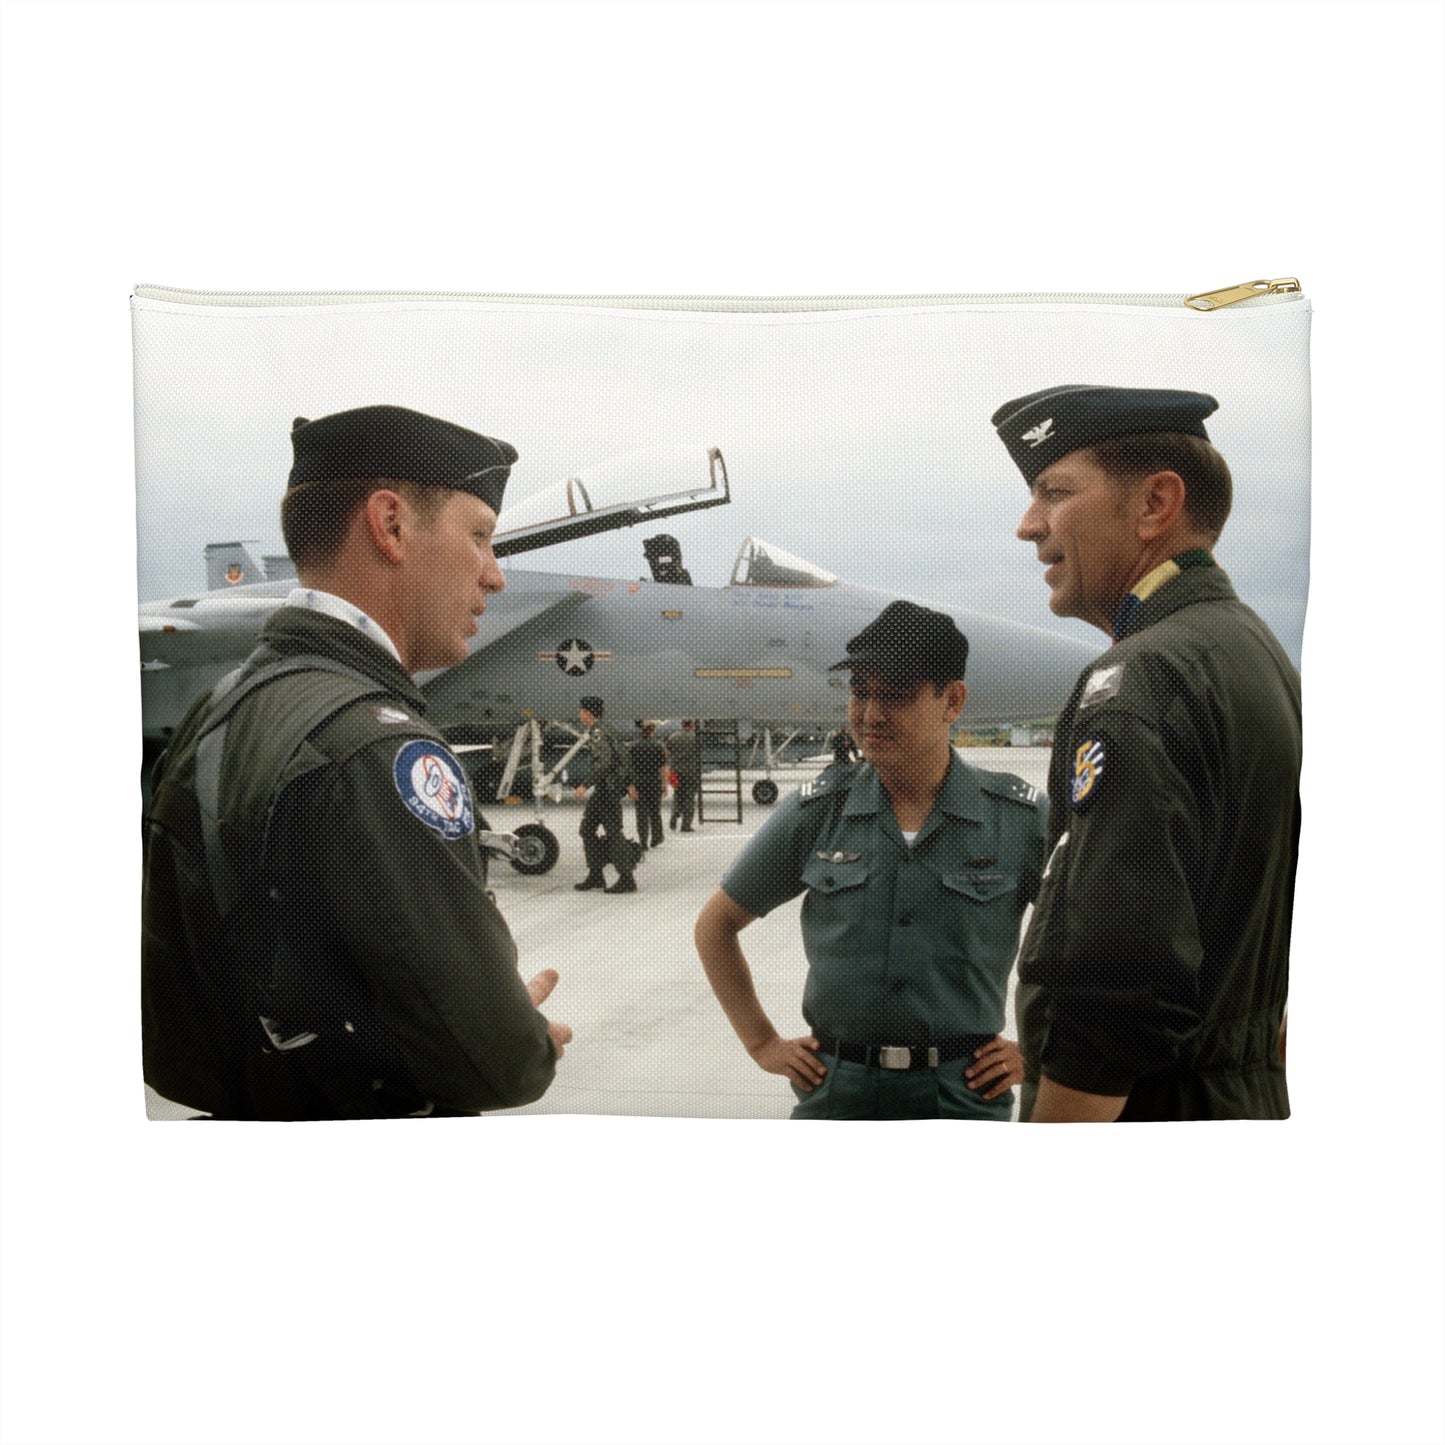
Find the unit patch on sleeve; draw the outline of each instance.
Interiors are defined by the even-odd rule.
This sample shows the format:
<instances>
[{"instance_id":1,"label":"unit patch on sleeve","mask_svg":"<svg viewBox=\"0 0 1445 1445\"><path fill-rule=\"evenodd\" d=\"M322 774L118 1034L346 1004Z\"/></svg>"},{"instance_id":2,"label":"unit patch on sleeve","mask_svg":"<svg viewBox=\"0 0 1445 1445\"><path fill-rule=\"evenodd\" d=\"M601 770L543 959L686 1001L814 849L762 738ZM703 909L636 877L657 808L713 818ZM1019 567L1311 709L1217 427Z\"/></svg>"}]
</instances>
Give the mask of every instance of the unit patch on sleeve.
<instances>
[{"instance_id":1,"label":"unit patch on sleeve","mask_svg":"<svg viewBox=\"0 0 1445 1445\"><path fill-rule=\"evenodd\" d=\"M1090 737L1081 742L1075 751L1073 776L1071 787L1071 806L1076 811L1081 810L1097 790L1105 767L1105 745L1103 739Z\"/></svg>"},{"instance_id":2,"label":"unit patch on sleeve","mask_svg":"<svg viewBox=\"0 0 1445 1445\"><path fill-rule=\"evenodd\" d=\"M468 786L462 766L445 746L433 739L416 739L401 745L394 760L394 784L407 809L420 821L449 840L461 839L474 831L474 814Z\"/></svg>"},{"instance_id":3,"label":"unit patch on sleeve","mask_svg":"<svg viewBox=\"0 0 1445 1445\"><path fill-rule=\"evenodd\" d=\"M1085 685L1078 706L1079 710L1118 694L1122 681L1124 665L1120 663L1092 672Z\"/></svg>"}]
</instances>

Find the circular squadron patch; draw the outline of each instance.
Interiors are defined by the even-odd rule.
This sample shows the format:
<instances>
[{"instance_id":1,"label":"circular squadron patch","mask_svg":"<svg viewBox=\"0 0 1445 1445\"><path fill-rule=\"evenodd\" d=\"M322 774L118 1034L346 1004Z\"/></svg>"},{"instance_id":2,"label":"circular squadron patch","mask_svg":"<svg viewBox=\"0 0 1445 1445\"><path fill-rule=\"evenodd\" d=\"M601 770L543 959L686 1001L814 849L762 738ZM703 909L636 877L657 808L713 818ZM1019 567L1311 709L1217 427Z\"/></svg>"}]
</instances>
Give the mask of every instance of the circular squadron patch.
<instances>
[{"instance_id":1,"label":"circular squadron patch","mask_svg":"<svg viewBox=\"0 0 1445 1445\"><path fill-rule=\"evenodd\" d=\"M1071 788L1071 805L1075 811L1080 810L1093 795L1096 790L1105 765L1105 747L1102 738L1086 738L1076 749L1074 761L1074 771Z\"/></svg>"},{"instance_id":2,"label":"circular squadron patch","mask_svg":"<svg viewBox=\"0 0 1445 1445\"><path fill-rule=\"evenodd\" d=\"M398 792L408 810L420 821L450 841L465 837L474 831L474 812L464 772L456 758L439 742L433 739L416 739L403 744L394 758L394 781Z\"/></svg>"}]
</instances>

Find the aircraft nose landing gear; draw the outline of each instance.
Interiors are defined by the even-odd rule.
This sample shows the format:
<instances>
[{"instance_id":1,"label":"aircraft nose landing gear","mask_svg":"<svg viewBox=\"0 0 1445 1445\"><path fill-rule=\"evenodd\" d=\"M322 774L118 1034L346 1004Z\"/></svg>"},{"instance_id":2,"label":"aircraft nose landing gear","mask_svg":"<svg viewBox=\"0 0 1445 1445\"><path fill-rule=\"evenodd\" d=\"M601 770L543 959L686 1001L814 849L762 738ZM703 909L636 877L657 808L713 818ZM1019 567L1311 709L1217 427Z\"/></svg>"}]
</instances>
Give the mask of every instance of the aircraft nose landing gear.
<instances>
[{"instance_id":1,"label":"aircraft nose landing gear","mask_svg":"<svg viewBox=\"0 0 1445 1445\"><path fill-rule=\"evenodd\" d=\"M560 851L560 846L555 834L541 823L525 823L513 830L518 841L510 862L513 869L524 875L533 876L547 873L556 865Z\"/></svg>"}]
</instances>

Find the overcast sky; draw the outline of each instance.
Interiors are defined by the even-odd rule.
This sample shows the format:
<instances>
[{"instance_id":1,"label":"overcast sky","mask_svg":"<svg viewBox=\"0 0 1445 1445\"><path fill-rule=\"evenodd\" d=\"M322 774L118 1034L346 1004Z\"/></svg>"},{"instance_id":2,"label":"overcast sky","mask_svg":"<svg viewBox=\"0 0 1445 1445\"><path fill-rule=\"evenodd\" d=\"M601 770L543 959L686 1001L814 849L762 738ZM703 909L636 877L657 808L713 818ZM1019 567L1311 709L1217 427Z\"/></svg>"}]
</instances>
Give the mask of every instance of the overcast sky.
<instances>
[{"instance_id":1,"label":"overcast sky","mask_svg":"<svg viewBox=\"0 0 1445 1445\"><path fill-rule=\"evenodd\" d=\"M1206 316L1183 308L978 307L745 315L423 301L242 310L135 302L139 591L143 601L201 587L205 542L255 538L261 551L282 551L277 508L290 466L290 421L380 401L411 406L508 440L519 450L508 499L519 499L616 457L656 448L697 458L682 484L703 481L702 448L720 446L733 484L731 506L518 558L517 565L626 577L643 575L642 536L672 530L696 584L723 585L743 537L756 534L855 582L1100 640L1082 623L1052 619L1034 550L1013 537L1027 494L988 419L1003 401L1056 383L1081 382L1207 390L1221 405L1206 426L1235 473L1236 507L1216 553L1244 599L1260 611L1298 663L1308 577L1309 483L1308 303L1248 307ZM653 460L637 467L642 491L662 480Z\"/></svg>"}]
</instances>

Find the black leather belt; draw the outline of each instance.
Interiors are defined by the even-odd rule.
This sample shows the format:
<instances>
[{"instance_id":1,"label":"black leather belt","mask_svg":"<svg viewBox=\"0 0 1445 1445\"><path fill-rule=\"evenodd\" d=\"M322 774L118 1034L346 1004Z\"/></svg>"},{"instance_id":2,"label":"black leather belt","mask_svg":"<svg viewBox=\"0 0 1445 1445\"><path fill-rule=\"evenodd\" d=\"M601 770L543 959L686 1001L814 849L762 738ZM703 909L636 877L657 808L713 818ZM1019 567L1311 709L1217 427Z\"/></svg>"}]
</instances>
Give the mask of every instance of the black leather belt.
<instances>
[{"instance_id":1,"label":"black leather belt","mask_svg":"<svg viewBox=\"0 0 1445 1445\"><path fill-rule=\"evenodd\" d=\"M835 1056L843 1060L868 1066L900 1071L921 1071L973 1055L980 1047L996 1038L995 1034L971 1034L940 1040L928 1045L877 1045L841 1040L819 1030L813 1030L822 1054Z\"/></svg>"}]
</instances>

